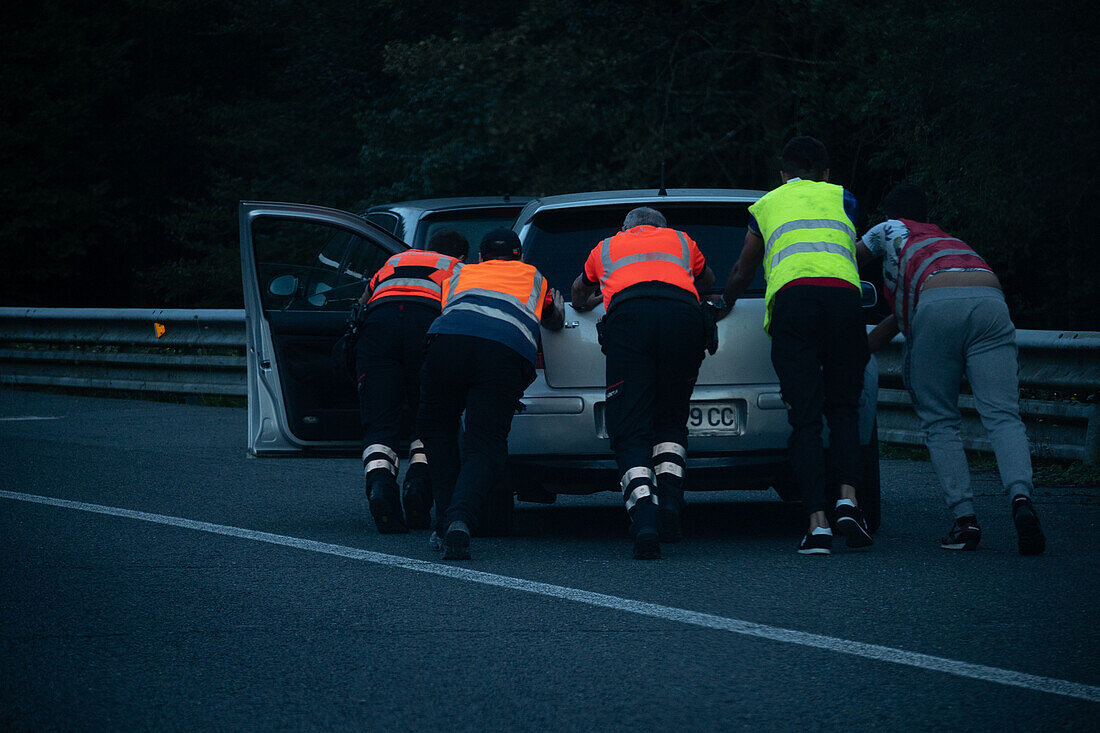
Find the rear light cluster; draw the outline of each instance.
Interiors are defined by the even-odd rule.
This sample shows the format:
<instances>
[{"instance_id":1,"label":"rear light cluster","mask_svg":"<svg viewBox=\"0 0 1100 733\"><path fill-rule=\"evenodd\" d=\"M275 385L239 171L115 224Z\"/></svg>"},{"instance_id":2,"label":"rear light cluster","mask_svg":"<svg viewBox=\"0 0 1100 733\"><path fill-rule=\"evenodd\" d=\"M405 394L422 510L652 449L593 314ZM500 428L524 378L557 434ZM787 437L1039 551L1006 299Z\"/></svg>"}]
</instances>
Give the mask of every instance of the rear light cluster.
<instances>
[{"instance_id":1,"label":"rear light cluster","mask_svg":"<svg viewBox=\"0 0 1100 733\"><path fill-rule=\"evenodd\" d=\"M545 369L545 364L543 352L539 350L536 356L535 369Z\"/></svg>"}]
</instances>

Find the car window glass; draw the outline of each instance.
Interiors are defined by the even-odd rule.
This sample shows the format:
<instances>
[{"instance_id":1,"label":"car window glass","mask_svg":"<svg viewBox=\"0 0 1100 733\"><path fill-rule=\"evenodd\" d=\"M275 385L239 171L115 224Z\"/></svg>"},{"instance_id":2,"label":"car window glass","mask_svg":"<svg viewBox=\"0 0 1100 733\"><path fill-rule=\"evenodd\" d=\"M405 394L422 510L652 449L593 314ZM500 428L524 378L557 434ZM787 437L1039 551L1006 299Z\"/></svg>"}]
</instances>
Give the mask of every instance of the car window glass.
<instances>
[{"instance_id":1,"label":"car window glass","mask_svg":"<svg viewBox=\"0 0 1100 733\"><path fill-rule=\"evenodd\" d=\"M388 258L389 253L377 244L345 230L317 222L264 217L253 222L252 236L257 266L258 286L264 308L270 310L347 310L362 293L368 280Z\"/></svg>"},{"instance_id":2,"label":"car window glass","mask_svg":"<svg viewBox=\"0 0 1100 733\"><path fill-rule=\"evenodd\" d=\"M417 228L414 248L424 249L433 234L441 229L450 227L460 232L470 244L470 253L467 262L476 262L478 258L478 250L481 239L489 232L498 228L512 228L521 207L504 207L491 209L446 211L429 214L422 218Z\"/></svg>"},{"instance_id":3,"label":"car window glass","mask_svg":"<svg viewBox=\"0 0 1100 733\"><path fill-rule=\"evenodd\" d=\"M391 234L395 234L398 222L398 216L388 213L374 213L366 216L367 221L381 228Z\"/></svg>"},{"instance_id":4,"label":"car window glass","mask_svg":"<svg viewBox=\"0 0 1100 733\"><path fill-rule=\"evenodd\" d=\"M590 251L605 238L612 236L620 230L624 216L638 204L608 206L594 206L543 211L535 216L524 240L525 260L539 269L550 281L551 286L567 293L576 277L581 273ZM744 244L748 214L748 203L729 203L652 205L665 216L670 227L686 232L699 246L716 277L714 291L720 291ZM762 268L758 269L747 292L748 296L763 295L765 285Z\"/></svg>"}]
</instances>

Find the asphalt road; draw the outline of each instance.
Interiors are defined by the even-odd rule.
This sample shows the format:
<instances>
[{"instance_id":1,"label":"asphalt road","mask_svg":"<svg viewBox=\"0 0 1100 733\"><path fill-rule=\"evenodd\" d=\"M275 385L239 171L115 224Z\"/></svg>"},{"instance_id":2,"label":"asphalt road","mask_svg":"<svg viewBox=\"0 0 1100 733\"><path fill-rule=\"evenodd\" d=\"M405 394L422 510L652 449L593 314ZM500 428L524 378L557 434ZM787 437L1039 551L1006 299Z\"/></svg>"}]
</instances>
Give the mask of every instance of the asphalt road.
<instances>
[{"instance_id":1,"label":"asphalt road","mask_svg":"<svg viewBox=\"0 0 1100 733\"><path fill-rule=\"evenodd\" d=\"M244 410L0 391L0 728L494 730L961 729L1095 729L1100 707L1100 645L1096 628L1100 488L1039 490L1036 502L1050 541L1045 557L1019 557L1006 503L995 474L976 475L984 545L975 553L946 553L935 542L949 524L926 462L883 461L884 522L873 549L818 558L797 555L798 511L766 492L693 494L685 518L686 542L664 546L664 560L634 562L616 494L562 498L553 506L519 504L516 537L474 540L471 563L443 563L427 548L426 533L379 537L369 520L356 459L248 459Z\"/></svg>"}]
</instances>

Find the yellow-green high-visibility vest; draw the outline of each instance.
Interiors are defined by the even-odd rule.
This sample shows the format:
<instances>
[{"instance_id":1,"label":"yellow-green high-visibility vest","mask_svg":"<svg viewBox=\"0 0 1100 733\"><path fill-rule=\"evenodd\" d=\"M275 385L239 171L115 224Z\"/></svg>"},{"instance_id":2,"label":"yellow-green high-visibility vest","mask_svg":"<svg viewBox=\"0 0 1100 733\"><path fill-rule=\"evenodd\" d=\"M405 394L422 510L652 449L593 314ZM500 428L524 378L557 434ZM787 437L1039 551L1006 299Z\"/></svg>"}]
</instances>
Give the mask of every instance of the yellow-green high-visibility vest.
<instances>
[{"instance_id":1,"label":"yellow-green high-visibility vest","mask_svg":"<svg viewBox=\"0 0 1100 733\"><path fill-rule=\"evenodd\" d=\"M777 292L793 280L809 277L829 277L841 279L859 287L855 241L856 233L844 206L844 188L838 185L808 180L794 180L774 189L748 208L756 221L765 244L764 267L766 282L766 306L764 328L769 334L773 301Z\"/></svg>"}]
</instances>

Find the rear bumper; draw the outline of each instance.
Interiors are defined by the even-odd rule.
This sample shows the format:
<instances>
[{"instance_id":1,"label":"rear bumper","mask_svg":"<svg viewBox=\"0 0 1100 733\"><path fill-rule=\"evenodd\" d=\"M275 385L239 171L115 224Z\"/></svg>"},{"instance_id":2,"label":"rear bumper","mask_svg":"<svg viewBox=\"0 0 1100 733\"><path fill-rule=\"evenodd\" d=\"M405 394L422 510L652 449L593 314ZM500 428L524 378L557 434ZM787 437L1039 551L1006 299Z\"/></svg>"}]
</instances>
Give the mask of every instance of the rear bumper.
<instances>
[{"instance_id":1,"label":"rear bumper","mask_svg":"<svg viewBox=\"0 0 1100 733\"><path fill-rule=\"evenodd\" d=\"M537 489L551 493L584 494L606 490L615 491L619 490L619 473L613 457L581 456L549 456L511 455L509 461L511 485L518 489ZM792 479L785 449L740 453L727 453L719 455L691 455L688 459L686 478L686 490L766 489L789 484Z\"/></svg>"}]
</instances>

